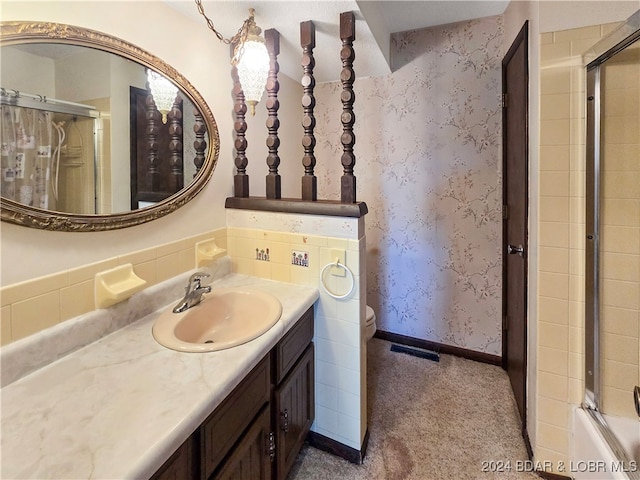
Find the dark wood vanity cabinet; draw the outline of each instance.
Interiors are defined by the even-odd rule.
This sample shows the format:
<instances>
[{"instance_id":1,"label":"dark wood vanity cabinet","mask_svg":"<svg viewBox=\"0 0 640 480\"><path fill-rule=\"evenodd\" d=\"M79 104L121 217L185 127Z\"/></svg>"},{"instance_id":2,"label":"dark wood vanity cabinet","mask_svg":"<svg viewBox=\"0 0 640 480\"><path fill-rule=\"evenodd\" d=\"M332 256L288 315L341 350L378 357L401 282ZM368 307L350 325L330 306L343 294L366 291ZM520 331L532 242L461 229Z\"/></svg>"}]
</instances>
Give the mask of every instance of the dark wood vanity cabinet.
<instances>
[{"instance_id":1,"label":"dark wood vanity cabinet","mask_svg":"<svg viewBox=\"0 0 640 480\"><path fill-rule=\"evenodd\" d=\"M191 436L153 476L152 480L182 480L186 479L203 480L284 480L291 468L313 422L315 400L314 387L313 308L312 306L296 324L241 382Z\"/></svg>"},{"instance_id":2,"label":"dark wood vanity cabinet","mask_svg":"<svg viewBox=\"0 0 640 480\"><path fill-rule=\"evenodd\" d=\"M270 445L273 445L271 422L271 411L266 405L257 418L253 422L238 444L213 478L217 480L271 480L273 471Z\"/></svg>"},{"instance_id":3,"label":"dark wood vanity cabinet","mask_svg":"<svg viewBox=\"0 0 640 480\"><path fill-rule=\"evenodd\" d=\"M280 386L276 390L274 396L275 431L276 461L277 480L284 480L292 467L314 420L314 397L312 393L314 389L314 355L313 344L309 344L302 357Z\"/></svg>"},{"instance_id":4,"label":"dark wood vanity cabinet","mask_svg":"<svg viewBox=\"0 0 640 480\"><path fill-rule=\"evenodd\" d=\"M276 383L273 399L273 405L276 453L276 480L284 480L292 466L313 422L315 413L314 380L313 312L311 308L288 334L279 342L275 349L275 373Z\"/></svg>"},{"instance_id":5,"label":"dark wood vanity cabinet","mask_svg":"<svg viewBox=\"0 0 640 480\"><path fill-rule=\"evenodd\" d=\"M189 478L193 479L198 478L198 466L194 460L197 450L199 447L197 434L190 436L150 479L153 480L183 480Z\"/></svg>"},{"instance_id":6,"label":"dark wood vanity cabinet","mask_svg":"<svg viewBox=\"0 0 640 480\"><path fill-rule=\"evenodd\" d=\"M219 467L225 458L239 441L251 422L263 408L270 403L272 389L271 382L272 354L268 353L260 362L202 424L199 429L200 435L200 449L201 455L200 462L201 480L207 480Z\"/></svg>"}]
</instances>

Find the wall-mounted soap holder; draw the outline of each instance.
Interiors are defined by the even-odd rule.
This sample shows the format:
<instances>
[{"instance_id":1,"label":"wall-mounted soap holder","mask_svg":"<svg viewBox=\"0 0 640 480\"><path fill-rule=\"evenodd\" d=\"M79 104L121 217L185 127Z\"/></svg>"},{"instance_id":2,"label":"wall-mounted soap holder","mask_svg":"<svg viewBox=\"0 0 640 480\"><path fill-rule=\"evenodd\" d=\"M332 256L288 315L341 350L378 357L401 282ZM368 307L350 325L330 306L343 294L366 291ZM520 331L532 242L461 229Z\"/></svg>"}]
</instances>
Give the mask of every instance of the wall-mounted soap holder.
<instances>
[{"instance_id":1,"label":"wall-mounted soap holder","mask_svg":"<svg viewBox=\"0 0 640 480\"><path fill-rule=\"evenodd\" d=\"M196 269L205 266L213 261L226 255L226 250L217 245L215 239L211 239L198 242L195 246L195 257Z\"/></svg>"},{"instance_id":2,"label":"wall-mounted soap holder","mask_svg":"<svg viewBox=\"0 0 640 480\"><path fill-rule=\"evenodd\" d=\"M126 264L98 273L95 276L94 288L95 302L97 308L105 308L125 300L144 288L147 282L136 275L131 264Z\"/></svg>"}]
</instances>

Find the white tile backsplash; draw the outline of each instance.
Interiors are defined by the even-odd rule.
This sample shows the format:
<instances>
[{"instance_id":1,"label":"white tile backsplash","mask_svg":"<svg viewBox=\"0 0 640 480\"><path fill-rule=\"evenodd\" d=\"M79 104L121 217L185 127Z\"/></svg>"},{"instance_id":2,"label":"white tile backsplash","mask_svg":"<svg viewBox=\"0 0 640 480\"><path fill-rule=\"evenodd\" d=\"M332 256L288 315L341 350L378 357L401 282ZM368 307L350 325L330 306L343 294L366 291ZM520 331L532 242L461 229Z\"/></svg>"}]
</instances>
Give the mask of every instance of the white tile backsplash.
<instances>
[{"instance_id":1,"label":"white tile backsplash","mask_svg":"<svg viewBox=\"0 0 640 480\"><path fill-rule=\"evenodd\" d=\"M337 385L339 389L358 395L360 392L361 385L360 384L360 371L346 367L338 367L338 381Z\"/></svg>"},{"instance_id":2,"label":"white tile backsplash","mask_svg":"<svg viewBox=\"0 0 640 480\"><path fill-rule=\"evenodd\" d=\"M360 298L360 292L366 292L366 276L364 218L352 218L306 215L227 209L228 251L238 272L278 279L286 278L291 283L314 286L321 292L315 310L316 419L311 430L360 451L366 427L366 367L362 350L366 348L362 325L366 300ZM331 256L335 250L345 251L346 264L353 273L353 291L343 299L334 298L322 287L320 274L326 265L335 261ZM351 276L333 276L328 268L323 277L329 291L339 297L351 289ZM288 251L287 259L274 253L270 260L270 269L264 269L264 262L254 260L256 247ZM305 267L290 264L292 250L308 253L309 265Z\"/></svg>"},{"instance_id":3,"label":"white tile backsplash","mask_svg":"<svg viewBox=\"0 0 640 480\"><path fill-rule=\"evenodd\" d=\"M304 215L288 213L281 213L226 209L227 226L242 229L253 229L298 234L302 237L306 235L317 237L334 237L342 239L347 239L344 243L344 248L348 248L348 239L359 239L364 235L364 218L333 217L317 215Z\"/></svg>"},{"instance_id":4,"label":"white tile backsplash","mask_svg":"<svg viewBox=\"0 0 640 480\"><path fill-rule=\"evenodd\" d=\"M360 414L360 396L343 390L337 390L337 409L340 414L346 415L355 419L358 419Z\"/></svg>"},{"instance_id":5,"label":"white tile backsplash","mask_svg":"<svg viewBox=\"0 0 640 480\"><path fill-rule=\"evenodd\" d=\"M360 324L347 322L341 320L318 316L315 323L316 331L315 330L316 337L323 338L329 342L348 345L354 347L359 347L360 341Z\"/></svg>"},{"instance_id":6,"label":"white tile backsplash","mask_svg":"<svg viewBox=\"0 0 640 480\"><path fill-rule=\"evenodd\" d=\"M360 437L360 423L358 418L347 415L338 412L338 420L340 427L340 432L347 441L350 446L357 442ZM360 447L352 447L358 449Z\"/></svg>"},{"instance_id":7,"label":"white tile backsplash","mask_svg":"<svg viewBox=\"0 0 640 480\"><path fill-rule=\"evenodd\" d=\"M341 303L337 303L337 313L336 318L337 318L343 321L357 324L361 324L360 311L361 313L360 302L358 301L351 301L353 302ZM356 300L359 300L359 297L356 297Z\"/></svg>"},{"instance_id":8,"label":"white tile backsplash","mask_svg":"<svg viewBox=\"0 0 640 480\"><path fill-rule=\"evenodd\" d=\"M316 401L315 418L315 424L320 428L329 432L339 432L338 423L338 412L332 409L331 409L318 405Z\"/></svg>"},{"instance_id":9,"label":"white tile backsplash","mask_svg":"<svg viewBox=\"0 0 640 480\"><path fill-rule=\"evenodd\" d=\"M338 411L338 391L336 387L329 386L322 383L316 383L316 388L315 392L317 405L336 411Z\"/></svg>"},{"instance_id":10,"label":"white tile backsplash","mask_svg":"<svg viewBox=\"0 0 640 480\"><path fill-rule=\"evenodd\" d=\"M323 361L318 359L316 354L315 361L315 375L316 385L321 384L337 388L338 384L338 367L334 364Z\"/></svg>"}]
</instances>

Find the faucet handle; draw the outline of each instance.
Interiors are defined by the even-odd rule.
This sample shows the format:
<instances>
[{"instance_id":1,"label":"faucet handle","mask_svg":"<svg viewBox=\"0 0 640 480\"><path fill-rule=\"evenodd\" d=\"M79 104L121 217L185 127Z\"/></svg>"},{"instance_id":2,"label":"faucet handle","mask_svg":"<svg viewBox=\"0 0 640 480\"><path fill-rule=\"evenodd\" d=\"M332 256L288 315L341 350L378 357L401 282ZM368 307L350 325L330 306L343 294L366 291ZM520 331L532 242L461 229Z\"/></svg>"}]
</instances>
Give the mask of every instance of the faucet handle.
<instances>
[{"instance_id":1,"label":"faucet handle","mask_svg":"<svg viewBox=\"0 0 640 480\"><path fill-rule=\"evenodd\" d=\"M210 274L203 272L197 272L193 274L192 274L190 278L189 283L192 283L197 281L198 282L198 284L201 279L210 277Z\"/></svg>"},{"instance_id":2,"label":"faucet handle","mask_svg":"<svg viewBox=\"0 0 640 480\"><path fill-rule=\"evenodd\" d=\"M201 288L201 279L206 278L211 276L207 273L203 272L197 272L191 275L187 286L185 289L187 293L189 293L197 289Z\"/></svg>"}]
</instances>

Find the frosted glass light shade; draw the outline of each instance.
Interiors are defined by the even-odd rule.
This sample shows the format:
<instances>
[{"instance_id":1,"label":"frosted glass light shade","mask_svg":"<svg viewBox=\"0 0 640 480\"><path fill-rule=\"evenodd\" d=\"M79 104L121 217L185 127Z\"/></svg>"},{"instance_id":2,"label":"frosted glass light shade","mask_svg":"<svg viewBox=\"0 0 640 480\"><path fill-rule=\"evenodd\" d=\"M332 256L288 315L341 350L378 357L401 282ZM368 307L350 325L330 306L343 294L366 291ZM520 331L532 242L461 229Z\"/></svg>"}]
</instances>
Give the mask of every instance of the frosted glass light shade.
<instances>
[{"instance_id":1,"label":"frosted glass light shade","mask_svg":"<svg viewBox=\"0 0 640 480\"><path fill-rule=\"evenodd\" d=\"M147 68L147 78L149 87L158 111L162 114L162 122L167 123L167 114L171 109L175 100L178 90L170 81L160 74Z\"/></svg>"},{"instance_id":2,"label":"frosted glass light shade","mask_svg":"<svg viewBox=\"0 0 640 480\"><path fill-rule=\"evenodd\" d=\"M250 107L252 114L255 114L255 105L260 101L267 82L270 61L268 51L262 38L254 35L249 35L242 48L241 56L237 65L238 74L246 102Z\"/></svg>"}]
</instances>

